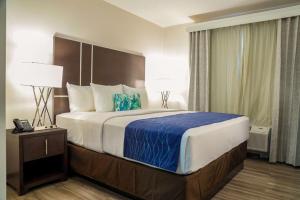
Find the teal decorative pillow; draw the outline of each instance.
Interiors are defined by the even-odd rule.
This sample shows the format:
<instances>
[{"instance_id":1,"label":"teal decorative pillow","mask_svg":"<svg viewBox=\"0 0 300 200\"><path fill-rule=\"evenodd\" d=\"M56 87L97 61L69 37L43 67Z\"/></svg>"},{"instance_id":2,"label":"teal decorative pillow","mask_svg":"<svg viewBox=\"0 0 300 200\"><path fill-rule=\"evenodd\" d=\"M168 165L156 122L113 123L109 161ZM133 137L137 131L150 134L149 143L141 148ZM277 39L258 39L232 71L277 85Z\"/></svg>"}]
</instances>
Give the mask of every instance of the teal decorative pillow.
<instances>
[{"instance_id":1,"label":"teal decorative pillow","mask_svg":"<svg viewBox=\"0 0 300 200\"><path fill-rule=\"evenodd\" d=\"M141 108L141 104L140 95L141 94L135 93L131 95L123 94L114 94L113 98L114 104L114 109L115 111L119 111L134 110L139 109Z\"/></svg>"},{"instance_id":2,"label":"teal decorative pillow","mask_svg":"<svg viewBox=\"0 0 300 200\"><path fill-rule=\"evenodd\" d=\"M130 110L142 109L141 108L141 100L140 95L139 93L135 93L131 95L130 96L131 102L131 106Z\"/></svg>"},{"instance_id":3,"label":"teal decorative pillow","mask_svg":"<svg viewBox=\"0 0 300 200\"><path fill-rule=\"evenodd\" d=\"M123 111L130 110L131 106L131 101L128 95L124 94L114 94L113 98L114 102L114 110L117 111Z\"/></svg>"}]
</instances>

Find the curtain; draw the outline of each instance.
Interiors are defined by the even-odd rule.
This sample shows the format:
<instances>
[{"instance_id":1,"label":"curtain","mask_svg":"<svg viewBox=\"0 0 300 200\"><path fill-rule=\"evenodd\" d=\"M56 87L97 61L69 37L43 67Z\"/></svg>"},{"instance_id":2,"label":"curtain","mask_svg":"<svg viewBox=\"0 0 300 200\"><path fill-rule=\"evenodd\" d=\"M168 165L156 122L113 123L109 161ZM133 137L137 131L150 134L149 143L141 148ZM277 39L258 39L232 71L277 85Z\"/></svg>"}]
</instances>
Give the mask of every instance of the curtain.
<instances>
[{"instance_id":1,"label":"curtain","mask_svg":"<svg viewBox=\"0 0 300 200\"><path fill-rule=\"evenodd\" d=\"M248 116L252 124L260 126L271 126L272 120L272 105L274 75L276 62L277 26L276 21L267 21L258 23L243 25L212 30L211 45L210 101L210 110L214 112L221 112L241 114Z\"/></svg>"},{"instance_id":2,"label":"curtain","mask_svg":"<svg viewBox=\"0 0 300 200\"><path fill-rule=\"evenodd\" d=\"M189 60L190 70L190 77L189 96L188 109L198 111L208 111L209 101L209 76L208 78L209 70L209 63L210 41L210 30L202 31L194 32L190 33L190 56Z\"/></svg>"},{"instance_id":3,"label":"curtain","mask_svg":"<svg viewBox=\"0 0 300 200\"><path fill-rule=\"evenodd\" d=\"M274 75L276 63L277 30L277 25L276 21L269 21L265 22L250 24L249 44L247 44L249 51L245 54L246 60L243 71L242 85L242 89L240 101L240 107L241 113L245 114L250 117L252 124L263 126L270 126L272 123L272 107L274 79Z\"/></svg>"},{"instance_id":4,"label":"curtain","mask_svg":"<svg viewBox=\"0 0 300 200\"><path fill-rule=\"evenodd\" d=\"M210 92L210 110L215 112L234 113L240 113L239 105L240 101L241 87L242 79L244 60L244 55L246 52L245 46L247 46L249 42L249 26L244 25L242 26L238 26L223 28L212 30L211 41L211 55Z\"/></svg>"},{"instance_id":5,"label":"curtain","mask_svg":"<svg viewBox=\"0 0 300 200\"><path fill-rule=\"evenodd\" d=\"M300 166L300 21L299 16L297 17L287 18L281 20L281 26L280 30L281 36L280 51L278 56L280 56L280 80L279 101L277 115L273 121L270 157L270 161L274 162L278 161L287 163L296 166Z\"/></svg>"}]
</instances>

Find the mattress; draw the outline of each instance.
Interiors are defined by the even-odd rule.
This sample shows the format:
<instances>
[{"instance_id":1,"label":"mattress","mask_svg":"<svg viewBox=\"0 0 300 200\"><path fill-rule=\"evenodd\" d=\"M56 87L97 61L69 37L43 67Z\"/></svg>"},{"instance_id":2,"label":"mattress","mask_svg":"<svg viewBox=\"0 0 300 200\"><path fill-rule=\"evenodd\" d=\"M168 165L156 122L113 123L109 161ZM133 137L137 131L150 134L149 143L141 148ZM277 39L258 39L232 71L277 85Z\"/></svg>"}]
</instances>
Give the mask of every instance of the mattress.
<instances>
[{"instance_id":1,"label":"mattress","mask_svg":"<svg viewBox=\"0 0 300 200\"><path fill-rule=\"evenodd\" d=\"M107 153L125 159L123 155L125 126L134 120L165 116L183 113L187 113L189 111L163 110L136 110L134 111L112 112L91 112L69 113L65 113L57 116L57 126L68 129L68 140L73 143L101 153ZM185 132L182 138L178 166L176 173L179 174L189 174L194 172L205 166L225 153L244 142L249 138L249 119L244 116L222 122L199 127L190 129Z\"/></svg>"}]
</instances>

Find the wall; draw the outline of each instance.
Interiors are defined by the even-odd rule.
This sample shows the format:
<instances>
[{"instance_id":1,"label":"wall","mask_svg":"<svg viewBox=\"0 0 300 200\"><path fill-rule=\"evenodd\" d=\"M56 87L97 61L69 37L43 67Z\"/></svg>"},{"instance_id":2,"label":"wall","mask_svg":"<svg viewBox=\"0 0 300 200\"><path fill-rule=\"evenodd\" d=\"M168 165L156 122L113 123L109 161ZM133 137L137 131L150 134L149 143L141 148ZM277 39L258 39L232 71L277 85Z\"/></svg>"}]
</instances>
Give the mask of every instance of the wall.
<instances>
[{"instance_id":1,"label":"wall","mask_svg":"<svg viewBox=\"0 0 300 200\"><path fill-rule=\"evenodd\" d=\"M174 26L164 29L164 58L170 62L165 69L175 80L172 89L170 99L170 103L172 107L179 107L187 110L188 95L189 75L189 34L186 30L187 24L182 25Z\"/></svg>"},{"instance_id":2,"label":"wall","mask_svg":"<svg viewBox=\"0 0 300 200\"><path fill-rule=\"evenodd\" d=\"M146 56L146 85L149 85L149 77L153 77L160 72L157 68L150 66L158 63L151 60L157 59L158 55L162 55L164 32L162 28L104 2L100 0L53 0L49 1L31 0L22 1L18 0L9 0L7 3L7 49L7 91L6 95L7 105L7 120L6 127L12 127L12 118L22 118L32 120L34 109L34 101L32 92L30 88L22 86L17 82L16 73L20 62L29 61L48 63L52 63L52 54L53 36L56 32L67 35L87 40L103 46L118 49L139 52Z\"/></svg>"},{"instance_id":3,"label":"wall","mask_svg":"<svg viewBox=\"0 0 300 200\"><path fill-rule=\"evenodd\" d=\"M5 157L6 153L5 122L5 79L6 59L5 51L6 53L6 43L5 45L6 39L5 37L6 33L6 4L5 6L6 1L4 0L0 0L0 162L0 200L5 200L6 198L6 161Z\"/></svg>"}]
</instances>

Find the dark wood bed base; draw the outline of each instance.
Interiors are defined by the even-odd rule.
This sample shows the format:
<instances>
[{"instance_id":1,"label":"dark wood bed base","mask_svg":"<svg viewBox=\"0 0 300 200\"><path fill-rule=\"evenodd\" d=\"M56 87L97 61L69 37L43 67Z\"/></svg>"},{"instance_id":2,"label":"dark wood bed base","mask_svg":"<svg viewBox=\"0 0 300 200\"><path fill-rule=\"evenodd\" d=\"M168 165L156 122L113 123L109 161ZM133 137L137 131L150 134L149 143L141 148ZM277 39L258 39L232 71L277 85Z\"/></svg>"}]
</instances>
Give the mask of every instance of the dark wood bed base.
<instances>
[{"instance_id":1,"label":"dark wood bed base","mask_svg":"<svg viewBox=\"0 0 300 200\"><path fill-rule=\"evenodd\" d=\"M246 141L196 172L188 175L180 175L168 172L130 161L107 154L95 152L70 143L68 144L69 150L70 168L73 172L101 183L138 199L155 200L202 200L211 198L235 175L243 168L243 162L246 157Z\"/></svg>"}]
</instances>

